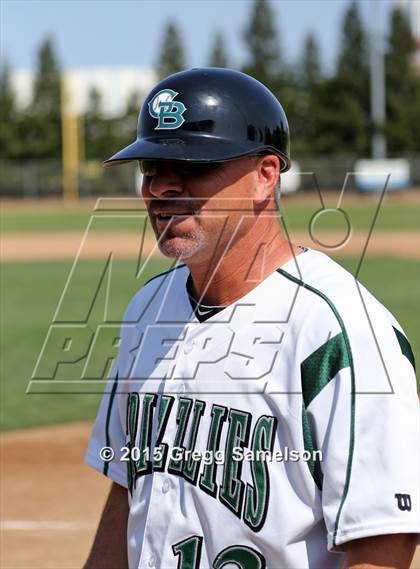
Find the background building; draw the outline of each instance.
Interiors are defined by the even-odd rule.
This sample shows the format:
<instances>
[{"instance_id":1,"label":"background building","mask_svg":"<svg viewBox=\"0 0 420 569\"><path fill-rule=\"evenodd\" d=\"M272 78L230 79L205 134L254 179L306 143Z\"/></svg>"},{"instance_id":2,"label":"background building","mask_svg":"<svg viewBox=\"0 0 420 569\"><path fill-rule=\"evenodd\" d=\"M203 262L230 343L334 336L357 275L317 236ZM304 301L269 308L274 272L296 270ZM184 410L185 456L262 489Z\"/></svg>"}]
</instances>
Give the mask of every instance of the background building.
<instances>
[{"instance_id":1,"label":"background building","mask_svg":"<svg viewBox=\"0 0 420 569\"><path fill-rule=\"evenodd\" d=\"M70 98L71 110L77 114L84 114L88 109L90 92L94 89L98 90L101 96L101 110L105 116L110 117L120 115L125 111L127 103L131 96L136 95L141 101L158 79L155 69L140 67L119 67L113 68L95 67L91 68L67 69L62 72ZM17 105L21 108L27 107L30 103L32 98L35 75L33 71L16 69L11 72L11 81L16 97Z\"/></svg>"}]
</instances>

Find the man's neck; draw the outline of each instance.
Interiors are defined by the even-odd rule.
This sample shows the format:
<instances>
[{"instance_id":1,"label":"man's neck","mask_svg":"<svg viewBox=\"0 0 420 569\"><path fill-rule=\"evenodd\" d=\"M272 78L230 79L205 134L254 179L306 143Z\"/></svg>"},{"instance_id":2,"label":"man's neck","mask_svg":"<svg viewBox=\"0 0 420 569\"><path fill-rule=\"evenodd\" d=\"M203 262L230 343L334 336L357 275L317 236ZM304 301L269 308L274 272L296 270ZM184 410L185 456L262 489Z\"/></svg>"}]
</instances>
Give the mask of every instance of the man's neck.
<instances>
[{"instance_id":1,"label":"man's neck","mask_svg":"<svg viewBox=\"0 0 420 569\"><path fill-rule=\"evenodd\" d=\"M255 233L231 248L222 258L217 259L214 263L205 265L186 262L190 270L193 283L193 293L196 300L209 305L227 305L244 296L264 280L279 267L299 253L300 249L289 242L281 232L278 226L270 224L263 233L264 237L255 238Z\"/></svg>"}]
</instances>

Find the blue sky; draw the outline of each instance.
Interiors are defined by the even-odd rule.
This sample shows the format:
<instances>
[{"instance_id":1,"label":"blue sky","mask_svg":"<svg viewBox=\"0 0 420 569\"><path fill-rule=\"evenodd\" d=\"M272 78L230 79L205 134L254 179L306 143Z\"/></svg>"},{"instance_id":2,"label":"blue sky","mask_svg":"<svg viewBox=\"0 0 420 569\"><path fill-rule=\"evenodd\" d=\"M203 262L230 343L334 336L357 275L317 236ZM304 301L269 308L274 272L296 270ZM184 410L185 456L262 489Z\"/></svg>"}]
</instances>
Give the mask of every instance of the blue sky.
<instances>
[{"instance_id":1,"label":"blue sky","mask_svg":"<svg viewBox=\"0 0 420 569\"><path fill-rule=\"evenodd\" d=\"M182 32L189 66L207 64L214 30L220 30L225 34L232 64L242 64L246 57L242 36L242 32L248 22L252 4L250 0L18 0L1 0L1 55L7 59L13 67L30 69L34 67L36 50L41 40L50 33L55 39L62 67L122 66L133 65L153 66L157 60L164 23L170 18L176 21ZM333 66L340 35L341 22L348 0L271 0L279 33L279 41L285 61L293 62L298 58L304 37L310 30L315 33L320 43L323 62L328 70ZM361 0L360 4L366 25L373 21L385 22L393 0Z\"/></svg>"}]
</instances>

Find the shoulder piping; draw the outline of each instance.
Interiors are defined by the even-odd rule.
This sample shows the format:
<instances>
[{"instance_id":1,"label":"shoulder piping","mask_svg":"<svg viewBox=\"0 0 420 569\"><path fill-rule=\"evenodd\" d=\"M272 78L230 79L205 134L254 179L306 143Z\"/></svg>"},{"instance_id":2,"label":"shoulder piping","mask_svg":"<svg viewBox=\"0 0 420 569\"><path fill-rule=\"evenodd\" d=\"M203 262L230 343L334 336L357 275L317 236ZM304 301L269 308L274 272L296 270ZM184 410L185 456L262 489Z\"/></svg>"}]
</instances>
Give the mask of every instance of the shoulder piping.
<instances>
[{"instance_id":1,"label":"shoulder piping","mask_svg":"<svg viewBox=\"0 0 420 569\"><path fill-rule=\"evenodd\" d=\"M143 286L144 287L154 280L167 274L168 274L173 271L184 267L186 266L185 264L181 264L171 268L150 278Z\"/></svg>"},{"instance_id":2,"label":"shoulder piping","mask_svg":"<svg viewBox=\"0 0 420 569\"><path fill-rule=\"evenodd\" d=\"M412 366L414 371L416 371L416 365L413 351L407 337L399 330L394 326L392 326L394 332L400 348L402 355L406 357Z\"/></svg>"},{"instance_id":3,"label":"shoulder piping","mask_svg":"<svg viewBox=\"0 0 420 569\"><path fill-rule=\"evenodd\" d=\"M341 328L348 353L349 363L351 374L351 408L350 431L349 450L346 471L346 477L341 500L335 522L333 536L333 546L336 547L336 540L341 513L348 493L351 475L352 464L353 460L355 431L355 380L354 367L350 344L343 320L332 301L327 296L317 289L279 268L277 272L291 281L317 295L326 302L336 318Z\"/></svg>"},{"instance_id":4,"label":"shoulder piping","mask_svg":"<svg viewBox=\"0 0 420 569\"><path fill-rule=\"evenodd\" d=\"M118 377L118 371L115 377L110 395L107 412L106 418L105 429L105 446L110 447L110 439L109 428L112 408L117 387ZM103 474L108 477L109 463L104 461L103 470Z\"/></svg>"}]
</instances>

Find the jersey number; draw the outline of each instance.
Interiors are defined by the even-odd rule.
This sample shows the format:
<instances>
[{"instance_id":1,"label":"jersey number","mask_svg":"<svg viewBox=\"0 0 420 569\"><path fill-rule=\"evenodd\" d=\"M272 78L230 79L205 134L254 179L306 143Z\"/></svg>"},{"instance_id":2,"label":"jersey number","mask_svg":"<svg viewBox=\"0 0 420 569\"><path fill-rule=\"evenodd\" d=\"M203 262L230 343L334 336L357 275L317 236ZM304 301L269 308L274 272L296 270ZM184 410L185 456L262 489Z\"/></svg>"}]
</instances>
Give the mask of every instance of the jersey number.
<instances>
[{"instance_id":1,"label":"jersey number","mask_svg":"<svg viewBox=\"0 0 420 569\"><path fill-rule=\"evenodd\" d=\"M260 553L249 547L241 545L234 545L226 548L217 555L212 565L213 569L222 569L228 564L235 564L240 569L266 569L266 564L265 559ZM203 538L199 536L192 536L172 546L174 555L179 556L177 569L199 569Z\"/></svg>"}]
</instances>

